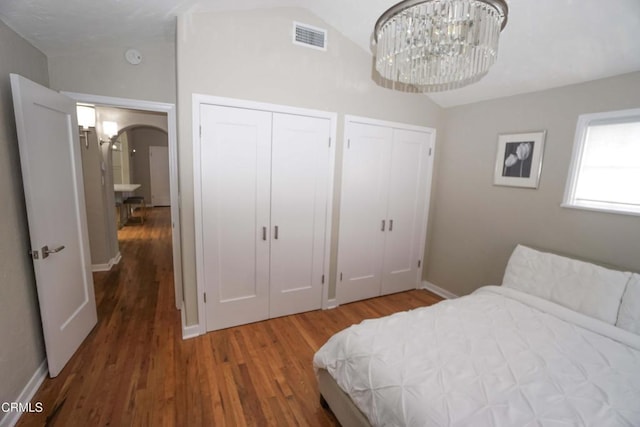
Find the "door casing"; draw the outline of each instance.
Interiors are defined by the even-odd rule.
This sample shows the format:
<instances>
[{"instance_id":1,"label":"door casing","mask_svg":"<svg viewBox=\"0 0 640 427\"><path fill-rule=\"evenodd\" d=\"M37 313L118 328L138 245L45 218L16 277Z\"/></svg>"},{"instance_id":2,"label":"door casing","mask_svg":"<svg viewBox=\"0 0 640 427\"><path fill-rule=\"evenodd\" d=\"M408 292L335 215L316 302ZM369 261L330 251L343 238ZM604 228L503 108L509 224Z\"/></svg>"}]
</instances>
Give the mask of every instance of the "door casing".
<instances>
[{"instance_id":1,"label":"door casing","mask_svg":"<svg viewBox=\"0 0 640 427\"><path fill-rule=\"evenodd\" d=\"M78 102L93 104L106 107L131 109L167 113L167 127L169 155L171 206L172 239L175 305L177 309L184 311L183 304L182 263L181 228L178 179L177 123L176 108L175 104L141 100L103 96L90 94L63 91L61 93ZM182 312L182 319L183 337L185 337L185 316Z\"/></svg>"},{"instance_id":2,"label":"door casing","mask_svg":"<svg viewBox=\"0 0 640 427\"><path fill-rule=\"evenodd\" d=\"M337 113L272 104L199 94L192 94L192 126L192 130L194 137L193 151L194 173L194 206L196 230L196 237L201 235L198 228L202 223L202 199L197 195L201 193L200 160L201 156L199 135L201 126L201 119L200 115L201 105L215 105L265 111L279 113L308 116L329 119L331 124L330 141L328 141L330 152L328 189L330 196L327 201L326 230L324 260L324 275L325 279L322 297L322 308L326 309L333 305L333 301L330 302L328 297L332 226L333 196L335 165L337 122ZM201 261L196 267L196 278L198 301L198 328L200 334L205 334L207 330L206 314L204 273ZM203 255L201 242L196 241L196 259L202 259Z\"/></svg>"},{"instance_id":3,"label":"door casing","mask_svg":"<svg viewBox=\"0 0 640 427\"><path fill-rule=\"evenodd\" d=\"M380 137L384 136L393 138L394 133L398 130L406 132L416 132L424 134L429 141L427 160L425 166L427 170L426 177L426 184L423 192L419 197L424 197L424 208L421 213L423 220L419 232L419 250L420 260L417 268L416 287L420 287L422 274L424 267L424 253L426 242L428 221L434 162L436 138L436 130L431 128L350 115L346 115L345 120L344 147L347 148L349 144L350 132L359 125L363 125L372 129L376 128L380 129ZM349 295L348 290L344 289L340 298L341 271L345 269L343 265L345 247L342 243L345 230L341 229L338 246L336 278L336 298L339 302L350 302L359 299ZM390 225L384 215L378 218L380 231L387 230ZM341 209L348 204L346 191L341 191ZM343 179L345 175L345 170L349 156L343 155ZM370 282L382 279L383 272L380 268L380 277L375 277L372 273ZM369 293L365 297L371 297L380 295L382 291L382 284L380 284L380 292ZM381 179L388 179L387 171L379 174ZM382 183L380 187L383 191L387 191L388 184ZM390 136L383 132L383 128L391 130ZM385 204L384 211L386 212L388 208ZM369 276L362 276L366 280ZM386 220L383 225L381 220ZM388 201L385 196L384 201ZM341 213L341 223L343 218Z\"/></svg>"}]
</instances>

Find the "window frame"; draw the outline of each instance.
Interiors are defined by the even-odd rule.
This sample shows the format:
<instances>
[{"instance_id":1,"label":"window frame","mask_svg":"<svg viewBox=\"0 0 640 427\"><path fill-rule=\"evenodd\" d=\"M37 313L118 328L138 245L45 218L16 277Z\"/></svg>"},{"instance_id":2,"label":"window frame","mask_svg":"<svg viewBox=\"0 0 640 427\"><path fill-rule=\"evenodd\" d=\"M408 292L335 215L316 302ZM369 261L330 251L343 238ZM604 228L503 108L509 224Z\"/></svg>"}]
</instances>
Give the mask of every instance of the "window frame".
<instances>
[{"instance_id":1,"label":"window frame","mask_svg":"<svg viewBox=\"0 0 640 427\"><path fill-rule=\"evenodd\" d=\"M612 124L628 122L640 122L640 108L597 113L583 114L578 117L576 128L572 155L565 187L565 192L561 206L565 208L569 208L594 211L629 215L640 216L640 206L635 206L624 204L605 202L576 200L575 196L585 147L587 132L590 126L601 124Z\"/></svg>"}]
</instances>

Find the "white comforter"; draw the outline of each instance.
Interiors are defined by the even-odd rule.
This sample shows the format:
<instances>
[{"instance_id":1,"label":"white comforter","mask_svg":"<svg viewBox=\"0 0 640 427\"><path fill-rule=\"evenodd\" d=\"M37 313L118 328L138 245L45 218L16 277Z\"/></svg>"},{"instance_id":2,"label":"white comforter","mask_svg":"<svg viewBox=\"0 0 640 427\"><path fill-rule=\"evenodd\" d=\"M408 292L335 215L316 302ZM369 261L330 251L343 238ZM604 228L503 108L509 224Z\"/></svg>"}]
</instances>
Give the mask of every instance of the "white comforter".
<instances>
[{"instance_id":1,"label":"white comforter","mask_svg":"<svg viewBox=\"0 0 640 427\"><path fill-rule=\"evenodd\" d=\"M510 289L490 286L482 288L470 296L442 302L434 306L395 314L384 318L365 321L336 334L315 354L314 363L316 369L326 369L374 426L640 426L640 337L544 300Z\"/></svg>"}]
</instances>

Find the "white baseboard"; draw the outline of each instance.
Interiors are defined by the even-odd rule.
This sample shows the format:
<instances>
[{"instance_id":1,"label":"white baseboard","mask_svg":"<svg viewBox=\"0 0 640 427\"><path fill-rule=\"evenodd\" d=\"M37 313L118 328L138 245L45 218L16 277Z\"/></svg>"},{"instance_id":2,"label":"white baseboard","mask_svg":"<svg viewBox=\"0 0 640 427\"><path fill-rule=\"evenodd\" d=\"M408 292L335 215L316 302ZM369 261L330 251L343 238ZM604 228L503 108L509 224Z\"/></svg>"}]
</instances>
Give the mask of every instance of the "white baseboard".
<instances>
[{"instance_id":1,"label":"white baseboard","mask_svg":"<svg viewBox=\"0 0 640 427\"><path fill-rule=\"evenodd\" d=\"M23 404L24 407L30 402L48 375L48 371L47 360L45 359L37 369L15 402ZM8 412L0 421L0 427L12 427L16 425L22 414L21 412Z\"/></svg>"},{"instance_id":2,"label":"white baseboard","mask_svg":"<svg viewBox=\"0 0 640 427\"><path fill-rule=\"evenodd\" d=\"M453 299L458 298L458 295L452 293L435 285L434 284L427 281L423 281L422 283L422 287L420 288L425 289L430 291L433 293L446 299Z\"/></svg>"},{"instance_id":3,"label":"white baseboard","mask_svg":"<svg viewBox=\"0 0 640 427\"><path fill-rule=\"evenodd\" d=\"M92 272L101 272L108 271L111 269L112 265L108 264L93 264L92 267Z\"/></svg>"},{"instance_id":4,"label":"white baseboard","mask_svg":"<svg viewBox=\"0 0 640 427\"><path fill-rule=\"evenodd\" d=\"M118 252L115 257L110 260L107 264L93 264L92 267L92 272L99 272L110 271L113 266L118 264L120 262L121 258L121 254L122 253Z\"/></svg>"},{"instance_id":5,"label":"white baseboard","mask_svg":"<svg viewBox=\"0 0 640 427\"><path fill-rule=\"evenodd\" d=\"M327 302L326 306L322 309L328 310L329 309L333 309L338 307L337 299L335 298L331 299L328 299Z\"/></svg>"},{"instance_id":6,"label":"white baseboard","mask_svg":"<svg viewBox=\"0 0 640 427\"><path fill-rule=\"evenodd\" d=\"M182 336L183 340L194 338L201 335L200 329L200 325L198 324L193 325L189 326L186 325L186 320L184 306L184 302L182 305L182 309L180 310L181 314Z\"/></svg>"}]
</instances>

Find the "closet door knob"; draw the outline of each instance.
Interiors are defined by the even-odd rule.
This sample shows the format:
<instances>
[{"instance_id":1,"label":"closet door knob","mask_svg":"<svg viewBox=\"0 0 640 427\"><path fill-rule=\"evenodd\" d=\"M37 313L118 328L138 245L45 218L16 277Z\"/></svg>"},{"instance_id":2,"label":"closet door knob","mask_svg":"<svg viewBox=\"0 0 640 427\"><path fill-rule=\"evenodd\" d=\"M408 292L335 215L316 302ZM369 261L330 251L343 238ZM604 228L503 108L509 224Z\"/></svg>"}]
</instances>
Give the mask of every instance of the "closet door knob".
<instances>
[{"instance_id":1,"label":"closet door knob","mask_svg":"<svg viewBox=\"0 0 640 427\"><path fill-rule=\"evenodd\" d=\"M265 241L266 241L266 235L267 229L266 227L262 227L262 240Z\"/></svg>"},{"instance_id":2,"label":"closet door knob","mask_svg":"<svg viewBox=\"0 0 640 427\"><path fill-rule=\"evenodd\" d=\"M381 229L382 232L386 231L385 230L385 220L382 220Z\"/></svg>"},{"instance_id":3,"label":"closet door knob","mask_svg":"<svg viewBox=\"0 0 640 427\"><path fill-rule=\"evenodd\" d=\"M274 229L274 239L278 240L278 232L279 230L277 224Z\"/></svg>"},{"instance_id":4,"label":"closet door knob","mask_svg":"<svg viewBox=\"0 0 640 427\"><path fill-rule=\"evenodd\" d=\"M393 220L390 220L389 223L389 231L391 232L393 229Z\"/></svg>"}]
</instances>

